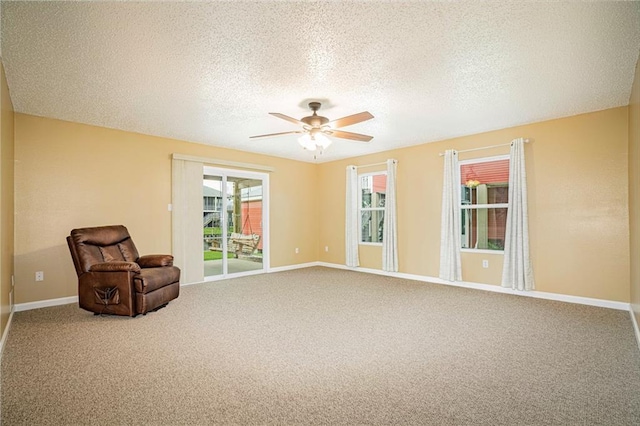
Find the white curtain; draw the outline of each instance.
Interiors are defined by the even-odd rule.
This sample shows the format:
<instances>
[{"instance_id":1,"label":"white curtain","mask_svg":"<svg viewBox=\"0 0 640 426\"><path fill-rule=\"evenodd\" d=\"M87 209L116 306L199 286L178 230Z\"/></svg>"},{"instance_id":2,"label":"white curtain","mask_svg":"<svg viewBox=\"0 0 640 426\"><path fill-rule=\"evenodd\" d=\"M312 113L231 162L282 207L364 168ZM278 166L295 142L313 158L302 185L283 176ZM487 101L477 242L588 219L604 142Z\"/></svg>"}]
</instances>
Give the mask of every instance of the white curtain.
<instances>
[{"instance_id":1,"label":"white curtain","mask_svg":"<svg viewBox=\"0 0 640 426\"><path fill-rule=\"evenodd\" d=\"M509 179L508 210L507 214L502 285L504 287L520 290L531 290L535 288L529 250L528 216L527 201L527 192L524 149L524 139L520 138L511 142Z\"/></svg>"},{"instance_id":2,"label":"white curtain","mask_svg":"<svg viewBox=\"0 0 640 426\"><path fill-rule=\"evenodd\" d=\"M172 248L174 259L174 264L181 269L181 283L191 283L204 281L203 236L202 217L203 209L203 164L199 162L173 158L172 163Z\"/></svg>"},{"instance_id":3,"label":"white curtain","mask_svg":"<svg viewBox=\"0 0 640 426\"><path fill-rule=\"evenodd\" d=\"M397 236L396 179L397 161L390 158L387 162L387 174L385 196L384 223L383 230L382 267L383 271L398 272Z\"/></svg>"},{"instance_id":4,"label":"white curtain","mask_svg":"<svg viewBox=\"0 0 640 426\"><path fill-rule=\"evenodd\" d=\"M346 167L346 205L345 216L346 220L345 227L345 243L346 265L350 267L359 267L358 247L359 241L358 216L358 181L357 168L351 165Z\"/></svg>"},{"instance_id":5,"label":"white curtain","mask_svg":"<svg viewBox=\"0 0 640 426\"><path fill-rule=\"evenodd\" d=\"M460 186L458 176L458 165L457 152L453 150L446 150L444 158L444 171L442 205L441 230L440 263L439 278L450 281L462 281L461 260L460 252L461 248L460 197Z\"/></svg>"}]
</instances>

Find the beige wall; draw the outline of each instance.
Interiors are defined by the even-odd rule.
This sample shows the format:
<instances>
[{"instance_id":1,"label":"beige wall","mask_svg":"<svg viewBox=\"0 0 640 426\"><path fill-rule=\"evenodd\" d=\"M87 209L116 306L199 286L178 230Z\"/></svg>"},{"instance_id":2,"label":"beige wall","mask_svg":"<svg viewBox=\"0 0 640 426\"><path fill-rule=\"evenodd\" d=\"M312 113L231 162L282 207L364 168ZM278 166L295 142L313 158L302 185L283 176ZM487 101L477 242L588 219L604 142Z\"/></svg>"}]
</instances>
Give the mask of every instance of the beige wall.
<instances>
[{"instance_id":1,"label":"beige wall","mask_svg":"<svg viewBox=\"0 0 640 426\"><path fill-rule=\"evenodd\" d=\"M463 149L503 143L520 136L535 139L526 148L529 191L531 247L537 287L541 291L627 302L630 296L628 189L628 107L619 108L501 130L318 165L20 114L15 115L16 169L16 232L15 245L16 303L76 295L76 279L64 239L71 228L121 222L128 226L141 252L171 252L170 214L166 207L170 200L170 154L174 152L268 165L277 168L271 177L272 267L316 261L344 264L344 185L346 164L373 164L391 157L398 159L398 216L400 272L434 277L438 275L442 173L442 158L437 154L449 148ZM499 285L502 267L502 255L463 253L463 278L467 281ZM380 269L381 248L361 245L361 266ZM461 159L509 153L507 147L460 155ZM39 270L45 271L45 282L35 283L33 273ZM490 269L481 268L482 259L489 259ZM300 247L300 254L295 254L294 247Z\"/></svg>"},{"instance_id":2,"label":"beige wall","mask_svg":"<svg viewBox=\"0 0 640 426\"><path fill-rule=\"evenodd\" d=\"M0 61L0 96L1 106L0 129L0 185L2 193L0 199L0 331L0 335L4 332L10 313L10 305L11 279L14 269L14 113L3 66Z\"/></svg>"},{"instance_id":3,"label":"beige wall","mask_svg":"<svg viewBox=\"0 0 640 426\"><path fill-rule=\"evenodd\" d=\"M171 253L171 213L167 211L167 204L171 203L171 153L178 153L271 166L276 169L270 176L270 202L271 267L316 261L318 256L317 222L316 165L284 159L80 124L20 114L15 115L16 192L15 197L15 252L16 304L77 295L77 281L65 239L72 228L113 224L126 224L141 254ZM34 282L35 271L44 271L44 282ZM295 247L300 247L300 253L295 255Z\"/></svg>"},{"instance_id":4,"label":"beige wall","mask_svg":"<svg viewBox=\"0 0 640 426\"><path fill-rule=\"evenodd\" d=\"M531 250L537 290L547 292L629 302L628 173L628 107L622 107L598 112L495 131L319 165L320 230L319 235L320 261L344 265L345 167L349 164L361 165L377 163L393 157L399 160L397 177L399 262L399 272L438 277L440 233L440 219L443 161L438 154L447 149L461 150L504 143L518 137L535 139L525 147L528 179ZM463 279L467 281L499 285L502 271L502 255L463 253ZM360 246L361 267L381 269L381 247ZM460 154L461 159L503 154L508 154L508 146L489 150ZM482 269L482 259L489 260L489 269ZM376 171L375 167L359 171Z\"/></svg>"},{"instance_id":5,"label":"beige wall","mask_svg":"<svg viewBox=\"0 0 640 426\"><path fill-rule=\"evenodd\" d=\"M630 248L631 270L631 307L635 315L636 321L640 325L640 205L640 59L637 64L630 100L629 111L629 182Z\"/></svg>"}]
</instances>

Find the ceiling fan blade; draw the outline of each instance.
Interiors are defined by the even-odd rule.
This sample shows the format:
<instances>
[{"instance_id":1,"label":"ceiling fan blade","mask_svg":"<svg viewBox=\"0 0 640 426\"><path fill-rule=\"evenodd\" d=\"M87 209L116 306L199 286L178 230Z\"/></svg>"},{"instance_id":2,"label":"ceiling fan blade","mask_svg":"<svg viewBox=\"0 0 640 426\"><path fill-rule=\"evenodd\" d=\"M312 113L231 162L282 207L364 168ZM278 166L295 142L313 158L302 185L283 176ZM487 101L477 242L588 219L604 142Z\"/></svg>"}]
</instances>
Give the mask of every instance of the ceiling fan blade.
<instances>
[{"instance_id":1,"label":"ceiling fan blade","mask_svg":"<svg viewBox=\"0 0 640 426\"><path fill-rule=\"evenodd\" d=\"M293 123L304 127L305 123L299 120L280 113L269 113L269 114L282 119Z\"/></svg>"},{"instance_id":2,"label":"ceiling fan blade","mask_svg":"<svg viewBox=\"0 0 640 426\"><path fill-rule=\"evenodd\" d=\"M371 136L338 130L328 130L324 132L332 136L340 138L354 140L364 142L369 142L374 138Z\"/></svg>"},{"instance_id":3,"label":"ceiling fan blade","mask_svg":"<svg viewBox=\"0 0 640 426\"><path fill-rule=\"evenodd\" d=\"M292 131L276 133L259 135L254 136L250 136L250 138L256 138L269 137L283 135L290 134L303 133L303 131L299 130L301 131Z\"/></svg>"},{"instance_id":4,"label":"ceiling fan blade","mask_svg":"<svg viewBox=\"0 0 640 426\"><path fill-rule=\"evenodd\" d=\"M332 121L327 124L333 128L339 128L355 124L374 118L374 116L367 111L360 113L348 116L338 119Z\"/></svg>"}]
</instances>

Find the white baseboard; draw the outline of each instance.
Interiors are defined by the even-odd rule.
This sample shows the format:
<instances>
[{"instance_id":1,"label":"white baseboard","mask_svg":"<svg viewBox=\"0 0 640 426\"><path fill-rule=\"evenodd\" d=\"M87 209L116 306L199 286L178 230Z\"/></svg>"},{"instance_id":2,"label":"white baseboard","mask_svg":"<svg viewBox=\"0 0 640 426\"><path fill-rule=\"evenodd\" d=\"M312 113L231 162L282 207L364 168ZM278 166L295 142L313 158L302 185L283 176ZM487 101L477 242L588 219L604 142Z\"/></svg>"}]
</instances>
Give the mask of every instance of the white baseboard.
<instances>
[{"instance_id":1,"label":"white baseboard","mask_svg":"<svg viewBox=\"0 0 640 426\"><path fill-rule=\"evenodd\" d=\"M14 312L18 312L42 308L68 304L74 303L78 303L78 296L72 296L68 297L31 302L16 304L14 306Z\"/></svg>"},{"instance_id":2,"label":"white baseboard","mask_svg":"<svg viewBox=\"0 0 640 426\"><path fill-rule=\"evenodd\" d=\"M8 321L0 339L0 358L1 360L2 356L7 338L8 336L14 313L15 312L11 311L9 317Z\"/></svg>"},{"instance_id":3,"label":"white baseboard","mask_svg":"<svg viewBox=\"0 0 640 426\"><path fill-rule=\"evenodd\" d=\"M629 311L631 307L629 303L590 298L584 297L544 292L534 291L522 291L514 290L495 285L486 284L462 281L458 282L453 282L434 277L403 273L395 272L388 272L380 270L358 267L348 267L345 265L321 262L317 262L318 265L333 268L342 269L406 279L437 284L447 285L514 295L566 302Z\"/></svg>"},{"instance_id":4,"label":"white baseboard","mask_svg":"<svg viewBox=\"0 0 640 426\"><path fill-rule=\"evenodd\" d=\"M640 348L640 328L635 315L632 308L629 310L631 317L632 323L634 328L636 340L638 345L639 350Z\"/></svg>"}]
</instances>

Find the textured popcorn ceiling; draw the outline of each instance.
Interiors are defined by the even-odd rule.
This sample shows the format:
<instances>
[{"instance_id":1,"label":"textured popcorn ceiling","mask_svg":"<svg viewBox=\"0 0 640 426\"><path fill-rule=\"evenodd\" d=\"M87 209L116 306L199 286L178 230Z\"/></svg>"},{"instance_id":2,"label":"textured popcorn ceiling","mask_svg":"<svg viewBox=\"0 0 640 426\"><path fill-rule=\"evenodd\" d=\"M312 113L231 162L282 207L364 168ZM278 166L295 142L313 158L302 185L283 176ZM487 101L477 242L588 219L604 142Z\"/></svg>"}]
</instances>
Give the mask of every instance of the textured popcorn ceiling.
<instances>
[{"instance_id":1,"label":"textured popcorn ceiling","mask_svg":"<svg viewBox=\"0 0 640 426\"><path fill-rule=\"evenodd\" d=\"M141 3L115 2L2 2L2 57L15 110L20 112L308 161L327 161L628 104L634 70L640 47L640 2L552 3L475 2L211 2ZM334 143L318 160L298 146L294 136L249 140L250 135L296 130L295 125L266 114L277 111L297 118L307 115L306 102L319 99L325 104L321 113L331 119L369 110L375 119L343 129L375 136L369 144L333 138Z\"/></svg>"}]
</instances>

